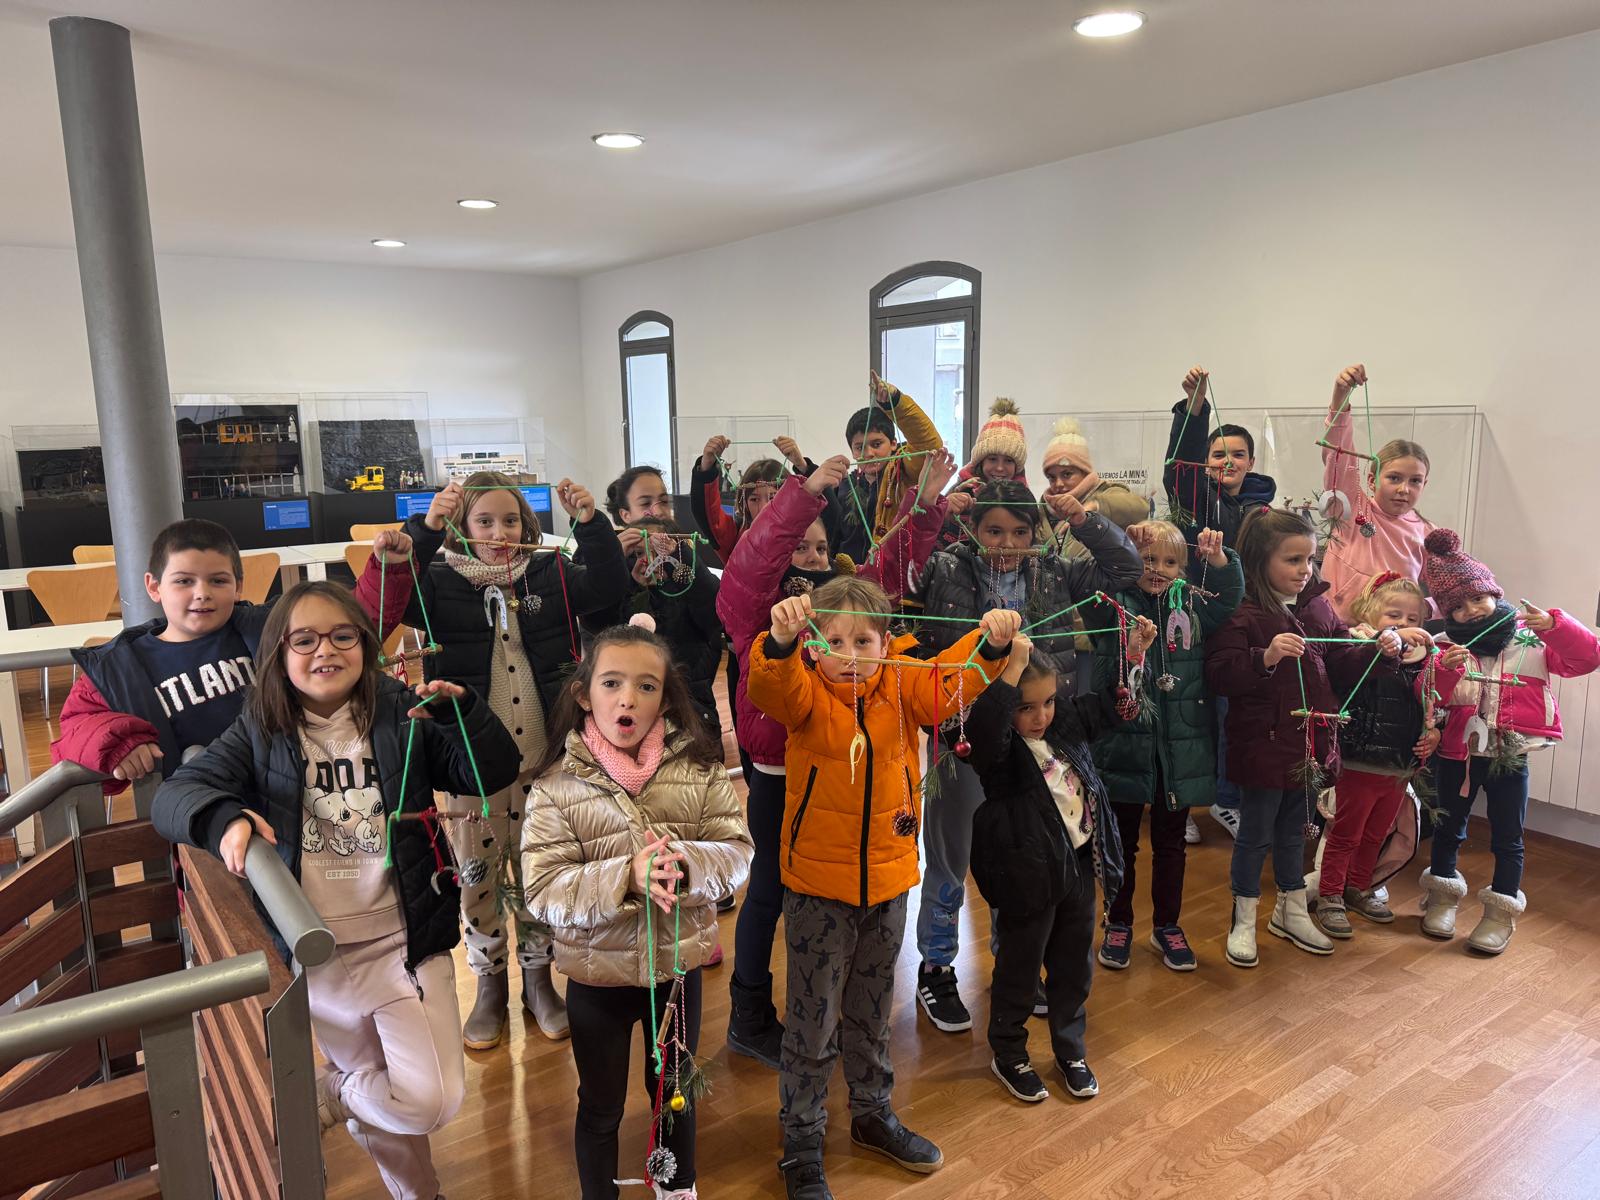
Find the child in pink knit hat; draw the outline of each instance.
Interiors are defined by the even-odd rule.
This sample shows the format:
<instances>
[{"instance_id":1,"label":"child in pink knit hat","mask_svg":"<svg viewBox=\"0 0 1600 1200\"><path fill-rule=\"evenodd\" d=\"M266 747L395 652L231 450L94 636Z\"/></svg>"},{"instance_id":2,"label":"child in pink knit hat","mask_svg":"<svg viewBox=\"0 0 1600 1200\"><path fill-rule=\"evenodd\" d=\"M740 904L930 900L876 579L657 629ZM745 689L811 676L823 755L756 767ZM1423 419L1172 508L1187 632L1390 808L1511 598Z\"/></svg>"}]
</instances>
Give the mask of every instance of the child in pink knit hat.
<instances>
[{"instance_id":1,"label":"child in pink knit hat","mask_svg":"<svg viewBox=\"0 0 1600 1200\"><path fill-rule=\"evenodd\" d=\"M1484 915L1468 939L1469 948L1489 955L1503 952L1527 903L1520 887L1524 863L1523 828L1530 786L1527 754L1556 744L1563 734L1551 677L1579 677L1600 668L1600 637L1559 609L1544 611L1525 601L1513 608L1488 567L1463 551L1455 531L1435 528L1424 540L1423 578L1445 620L1446 645L1467 649L1466 674L1447 701L1447 718L1436 767L1438 802L1443 811L1435 830L1430 868L1423 873L1423 933L1446 941L1454 935L1457 908L1468 887L1456 866L1474 798L1481 788L1486 794L1495 868L1491 886L1479 892Z\"/></svg>"}]
</instances>

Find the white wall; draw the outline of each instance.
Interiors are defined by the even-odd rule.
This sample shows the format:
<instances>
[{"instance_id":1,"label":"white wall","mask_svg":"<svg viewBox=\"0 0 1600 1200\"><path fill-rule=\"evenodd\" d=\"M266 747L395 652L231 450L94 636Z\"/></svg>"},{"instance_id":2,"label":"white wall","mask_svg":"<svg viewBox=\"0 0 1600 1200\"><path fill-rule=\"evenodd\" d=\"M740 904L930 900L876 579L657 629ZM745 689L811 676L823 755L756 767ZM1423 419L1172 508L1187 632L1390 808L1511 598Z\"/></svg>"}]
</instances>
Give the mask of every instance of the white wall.
<instances>
[{"instance_id":1,"label":"white wall","mask_svg":"<svg viewBox=\"0 0 1600 1200\"><path fill-rule=\"evenodd\" d=\"M427 392L431 415L543 417L552 475L587 472L586 429L581 407L576 282L515 274L165 256L157 264L171 390L175 392ZM0 247L0 434L19 424L95 424L94 401L75 254L69 250Z\"/></svg>"},{"instance_id":2,"label":"white wall","mask_svg":"<svg viewBox=\"0 0 1600 1200\"><path fill-rule=\"evenodd\" d=\"M584 379L597 480L621 466L616 328L635 309L657 308L675 319L679 414L794 413L801 443L816 456L840 449L845 415L865 402L868 289L887 273L919 260L958 259L983 272L980 396L1011 395L1027 410L1154 409L1172 404L1181 373L1195 361L1212 368L1225 408L1325 404L1335 371L1358 358L1369 366L1375 405L1476 404L1487 416L1473 543L1510 593L1594 619L1600 558L1590 548L1600 516L1595 348L1600 322L1600 34L1589 34L1018 173L698 253L590 277L581 282ZM1600 809L1600 774L1589 775L1578 802Z\"/></svg>"}]
</instances>

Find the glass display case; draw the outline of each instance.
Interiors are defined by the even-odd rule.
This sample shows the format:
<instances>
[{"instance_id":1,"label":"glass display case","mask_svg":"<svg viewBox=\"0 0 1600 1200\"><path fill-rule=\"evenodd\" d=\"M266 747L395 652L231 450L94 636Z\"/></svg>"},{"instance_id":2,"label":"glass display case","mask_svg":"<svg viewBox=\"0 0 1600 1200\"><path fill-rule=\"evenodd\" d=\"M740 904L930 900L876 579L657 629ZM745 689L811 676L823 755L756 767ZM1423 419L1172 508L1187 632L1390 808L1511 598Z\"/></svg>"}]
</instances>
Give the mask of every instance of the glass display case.
<instances>
[{"instance_id":1,"label":"glass display case","mask_svg":"<svg viewBox=\"0 0 1600 1200\"><path fill-rule=\"evenodd\" d=\"M376 393L304 393L299 397L308 427L307 455L310 490L329 495L416 491L437 485L430 470L428 400L425 392L380 392Z\"/></svg>"},{"instance_id":2,"label":"glass display case","mask_svg":"<svg viewBox=\"0 0 1600 1200\"><path fill-rule=\"evenodd\" d=\"M172 397L183 493L186 501L273 499L305 495L305 479L302 446L303 429L298 399L295 394L177 394Z\"/></svg>"},{"instance_id":3,"label":"glass display case","mask_svg":"<svg viewBox=\"0 0 1600 1200\"><path fill-rule=\"evenodd\" d=\"M519 483L530 485L545 482L546 468L543 419L466 417L434 420L431 424L431 460L434 479L440 486L452 479L462 480L479 471L496 471Z\"/></svg>"},{"instance_id":4,"label":"glass display case","mask_svg":"<svg viewBox=\"0 0 1600 1200\"><path fill-rule=\"evenodd\" d=\"M731 503L733 489L742 473L752 463L760 459L785 459L772 442L779 436L794 437L795 422L791 416L752 414L735 416L678 416L677 421L678 472L676 481L679 492L686 493L695 468L709 439L717 435L729 437L730 444L721 457L727 468L724 474L725 501Z\"/></svg>"},{"instance_id":5,"label":"glass display case","mask_svg":"<svg viewBox=\"0 0 1600 1200\"><path fill-rule=\"evenodd\" d=\"M13 426L11 440L15 452L16 490L20 506L29 509L106 505L105 482L99 428L93 425Z\"/></svg>"}]
</instances>

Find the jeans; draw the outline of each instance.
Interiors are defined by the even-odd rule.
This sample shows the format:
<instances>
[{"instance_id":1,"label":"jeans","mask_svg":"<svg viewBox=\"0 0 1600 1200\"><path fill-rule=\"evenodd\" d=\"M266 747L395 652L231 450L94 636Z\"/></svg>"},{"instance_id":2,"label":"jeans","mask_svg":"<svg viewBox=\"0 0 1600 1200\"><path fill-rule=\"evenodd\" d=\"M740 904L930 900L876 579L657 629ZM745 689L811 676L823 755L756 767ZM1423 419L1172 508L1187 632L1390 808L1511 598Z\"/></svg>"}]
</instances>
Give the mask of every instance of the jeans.
<instances>
[{"instance_id":1,"label":"jeans","mask_svg":"<svg viewBox=\"0 0 1600 1200\"><path fill-rule=\"evenodd\" d=\"M1218 694L1214 699L1216 719L1217 768L1216 805L1222 808L1239 810L1241 802L1241 791L1238 785L1226 778L1227 744L1225 721L1228 709L1228 699Z\"/></svg>"},{"instance_id":2,"label":"jeans","mask_svg":"<svg viewBox=\"0 0 1600 1200\"><path fill-rule=\"evenodd\" d=\"M566 998L573 1056L579 1079L574 1138L578 1173L584 1200L611 1200L618 1196L618 1130L624 1113L634 1026L645 1022L643 1081L649 1104L654 1102L657 1080L653 1049L655 1036L671 987L658 981L655 991L656 1009L652 1012L648 987L593 986L569 979ZM695 1104L673 1115L671 1131L665 1131L661 1141L676 1157L676 1175L658 1181L664 1188L685 1189L695 1183ZM684 1037L691 1051L698 1047L702 994L701 970L686 973L683 992ZM665 1052L669 1084L672 1080L671 1050Z\"/></svg>"},{"instance_id":3,"label":"jeans","mask_svg":"<svg viewBox=\"0 0 1600 1200\"><path fill-rule=\"evenodd\" d=\"M745 901L739 910L735 928L734 949L734 977L750 990L768 988L772 947L783 900L779 856L787 777L755 770L746 775L748 785L747 818L755 848Z\"/></svg>"},{"instance_id":4,"label":"jeans","mask_svg":"<svg viewBox=\"0 0 1600 1200\"><path fill-rule=\"evenodd\" d=\"M1523 829L1529 794L1529 772L1525 761L1515 770L1495 775L1489 775L1490 758L1474 757L1467 761L1438 758L1435 771L1438 805L1444 811L1436 827L1432 844L1431 869L1436 878L1455 875L1459 847L1465 839L1472 803L1480 787L1485 792L1490 830L1490 846L1496 863L1490 888L1497 893L1514 897L1519 894L1524 862Z\"/></svg>"},{"instance_id":5,"label":"jeans","mask_svg":"<svg viewBox=\"0 0 1600 1200\"><path fill-rule=\"evenodd\" d=\"M1304 828L1307 818L1305 791L1299 787L1287 789L1244 787L1241 791L1240 824L1233 848L1231 866L1231 883L1233 896L1259 897L1261 870L1270 851L1276 888L1280 893L1304 889Z\"/></svg>"},{"instance_id":6,"label":"jeans","mask_svg":"<svg viewBox=\"0 0 1600 1200\"><path fill-rule=\"evenodd\" d=\"M925 863L916 928L916 940L923 963L932 966L952 966L959 947L959 919L965 896L965 885L970 863L974 816L985 797L978 776L967 762L948 756L939 770L937 795L924 804L922 834ZM930 738L927 755L932 758L933 742Z\"/></svg>"}]
</instances>

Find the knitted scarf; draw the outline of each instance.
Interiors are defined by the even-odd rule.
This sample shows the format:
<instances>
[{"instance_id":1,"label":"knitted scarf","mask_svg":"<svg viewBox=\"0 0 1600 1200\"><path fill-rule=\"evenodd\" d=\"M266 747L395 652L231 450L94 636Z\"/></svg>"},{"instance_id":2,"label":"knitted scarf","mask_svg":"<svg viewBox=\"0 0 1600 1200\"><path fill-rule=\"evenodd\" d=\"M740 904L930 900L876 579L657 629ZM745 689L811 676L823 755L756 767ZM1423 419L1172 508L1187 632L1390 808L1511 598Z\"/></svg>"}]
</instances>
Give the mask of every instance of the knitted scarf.
<instances>
[{"instance_id":1,"label":"knitted scarf","mask_svg":"<svg viewBox=\"0 0 1600 1200\"><path fill-rule=\"evenodd\" d=\"M637 758L607 741L591 713L586 719L581 734L582 740L599 765L611 779L624 788L630 797L638 797L660 766L663 755L666 735L666 723L659 716L639 746Z\"/></svg>"},{"instance_id":2,"label":"knitted scarf","mask_svg":"<svg viewBox=\"0 0 1600 1200\"><path fill-rule=\"evenodd\" d=\"M479 588L491 585L505 585L521 580L531 561L531 554L519 552L507 563L487 563L473 556L446 550L445 555L446 564L472 585Z\"/></svg>"},{"instance_id":3,"label":"knitted scarf","mask_svg":"<svg viewBox=\"0 0 1600 1200\"><path fill-rule=\"evenodd\" d=\"M1477 621L1463 624L1446 617L1444 624L1445 631L1452 643L1458 645L1465 645L1485 630L1490 630L1471 645L1472 653L1490 658L1498 657L1510 643L1517 630L1518 621L1507 617L1514 607L1502 599L1496 603L1494 611L1488 616Z\"/></svg>"}]
</instances>

